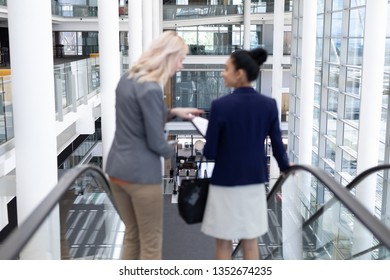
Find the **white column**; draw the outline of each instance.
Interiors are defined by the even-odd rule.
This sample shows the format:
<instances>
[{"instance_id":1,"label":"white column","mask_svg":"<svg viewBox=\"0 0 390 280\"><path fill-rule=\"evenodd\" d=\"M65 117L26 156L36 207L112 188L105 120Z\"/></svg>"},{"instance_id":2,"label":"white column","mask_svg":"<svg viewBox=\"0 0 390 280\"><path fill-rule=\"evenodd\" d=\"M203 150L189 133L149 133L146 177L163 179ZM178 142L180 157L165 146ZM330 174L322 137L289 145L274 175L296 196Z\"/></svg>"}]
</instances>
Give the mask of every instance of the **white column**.
<instances>
[{"instance_id":1,"label":"white column","mask_svg":"<svg viewBox=\"0 0 390 280\"><path fill-rule=\"evenodd\" d=\"M376 1L367 1L366 5L364 30L363 67L361 83L361 95L360 110L358 148L357 171L358 174L371 167L378 165L380 125L381 125L381 109L383 90L383 80L385 53L386 25L387 19L388 1L384 0L378 0ZM376 177L372 176L360 184L356 191L356 196L373 214L375 209L376 183ZM365 234L365 230L358 225L354 226L354 245L353 252L358 252L362 249L369 248L373 238Z\"/></svg>"},{"instance_id":2,"label":"white column","mask_svg":"<svg viewBox=\"0 0 390 280\"><path fill-rule=\"evenodd\" d=\"M105 168L105 164L109 150L111 146L115 131L115 89L120 77L120 68L119 33L118 4L116 1L98 1L99 17L99 58L100 64L101 88L101 108L102 130L102 144L103 168Z\"/></svg>"},{"instance_id":3,"label":"white column","mask_svg":"<svg viewBox=\"0 0 390 280\"><path fill-rule=\"evenodd\" d=\"M151 42L153 39L153 20L155 20L153 17L153 5L152 0L143 0L142 3L142 34L143 38L142 42L143 50L146 50L149 46Z\"/></svg>"},{"instance_id":4,"label":"white column","mask_svg":"<svg viewBox=\"0 0 390 280\"><path fill-rule=\"evenodd\" d=\"M299 164L303 164L310 165L312 157L312 142L313 120L314 97L315 65L316 35L316 29L317 1L308 1L302 0L303 6L303 12L302 16L303 20L302 25L302 46L300 52L301 58L301 76L300 109L300 114L299 119L300 123L299 132ZM305 196L306 201L310 201L311 176L307 173L305 173L299 178L301 189L301 193Z\"/></svg>"},{"instance_id":5,"label":"white column","mask_svg":"<svg viewBox=\"0 0 390 280\"><path fill-rule=\"evenodd\" d=\"M51 5L49 0L25 1L8 1L8 18L10 50L12 69L13 114L14 118L16 165L16 186L18 222L23 223L28 216L53 188L57 182L57 154L54 88L52 26ZM21 259L59 259L59 221L57 210L56 220L52 221L44 230L39 231L34 240L27 247L21 255Z\"/></svg>"},{"instance_id":6,"label":"white column","mask_svg":"<svg viewBox=\"0 0 390 280\"><path fill-rule=\"evenodd\" d=\"M365 24L363 56L363 69L361 81L361 95L360 110L358 148L357 174L371 167L378 165L378 158L379 140L381 120L381 109L383 90L383 80L385 52L386 26L382 26L387 22L387 0L378 0L376 1L367 1L366 7L365 20Z\"/></svg>"},{"instance_id":7,"label":"white column","mask_svg":"<svg viewBox=\"0 0 390 280\"><path fill-rule=\"evenodd\" d=\"M250 48L250 27L251 21L250 23L251 9L251 1L249 0L245 0L244 3L244 30L243 49L249 50Z\"/></svg>"},{"instance_id":8,"label":"white column","mask_svg":"<svg viewBox=\"0 0 390 280\"><path fill-rule=\"evenodd\" d=\"M162 1L153 1L153 39L157 38L160 35L162 31L163 15L163 6Z\"/></svg>"},{"instance_id":9,"label":"white column","mask_svg":"<svg viewBox=\"0 0 390 280\"><path fill-rule=\"evenodd\" d=\"M139 58L142 53L143 49L143 29L142 24L143 26L142 19L143 18L142 11L142 1L138 0L128 0L128 16L129 32L128 36L129 44L129 66L131 67L134 62Z\"/></svg>"},{"instance_id":10,"label":"white column","mask_svg":"<svg viewBox=\"0 0 390 280\"><path fill-rule=\"evenodd\" d=\"M273 61L272 78L272 97L276 100L279 112L279 120L281 117L281 105L283 82L283 69L282 65L283 53L284 23L284 0L275 0L274 5L273 42L273 52L272 57ZM273 184L279 175L279 168L276 161L274 157L271 157L270 168L270 186L273 186Z\"/></svg>"},{"instance_id":11,"label":"white column","mask_svg":"<svg viewBox=\"0 0 390 280\"><path fill-rule=\"evenodd\" d=\"M311 150L312 144L313 110L314 102L313 98L315 75L315 61L316 39L316 27L317 1L303 1L303 15L302 38L302 47L300 51L300 54L302 58L301 65L301 81L300 104L300 128L299 133L300 137L299 144L299 164L311 164L311 160L312 154Z\"/></svg>"}]
</instances>

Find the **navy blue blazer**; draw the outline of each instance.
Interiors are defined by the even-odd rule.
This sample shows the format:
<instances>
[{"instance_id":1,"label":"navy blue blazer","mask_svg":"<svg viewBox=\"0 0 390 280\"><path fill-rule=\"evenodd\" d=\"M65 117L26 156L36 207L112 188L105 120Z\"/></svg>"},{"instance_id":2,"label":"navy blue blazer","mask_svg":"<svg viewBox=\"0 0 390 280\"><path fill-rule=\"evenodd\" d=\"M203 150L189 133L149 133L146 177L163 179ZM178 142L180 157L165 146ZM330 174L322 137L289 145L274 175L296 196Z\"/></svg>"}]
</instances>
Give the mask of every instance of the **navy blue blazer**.
<instances>
[{"instance_id":1,"label":"navy blue blazer","mask_svg":"<svg viewBox=\"0 0 390 280\"><path fill-rule=\"evenodd\" d=\"M209 160L214 160L215 164L210 182L215 185L228 186L245 185L259 183L263 183L268 181L268 174L267 161L265 147L265 140L267 136L270 136L273 154L281 171L287 170L289 166L289 160L284 146L282 140L277 105L275 100L259 93L251 87L242 87L234 90L232 94L227 95L213 101L211 105L208 128L206 134L206 143L204 149L204 156Z\"/></svg>"}]
</instances>

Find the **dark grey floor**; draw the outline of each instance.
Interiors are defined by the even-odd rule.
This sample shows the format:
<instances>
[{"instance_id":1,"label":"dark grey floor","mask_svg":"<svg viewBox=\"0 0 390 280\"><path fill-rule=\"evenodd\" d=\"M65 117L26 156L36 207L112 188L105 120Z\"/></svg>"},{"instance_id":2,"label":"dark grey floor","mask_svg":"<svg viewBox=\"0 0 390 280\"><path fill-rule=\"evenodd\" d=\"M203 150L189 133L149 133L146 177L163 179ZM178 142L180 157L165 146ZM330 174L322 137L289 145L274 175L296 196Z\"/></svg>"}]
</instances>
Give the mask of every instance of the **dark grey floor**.
<instances>
[{"instance_id":1,"label":"dark grey floor","mask_svg":"<svg viewBox=\"0 0 390 280\"><path fill-rule=\"evenodd\" d=\"M200 224L188 225L182 220L178 213L177 204L171 204L171 195L164 195L164 211L163 246L163 260L209 260L214 259L215 242L213 238L207 236L200 231Z\"/></svg>"}]
</instances>

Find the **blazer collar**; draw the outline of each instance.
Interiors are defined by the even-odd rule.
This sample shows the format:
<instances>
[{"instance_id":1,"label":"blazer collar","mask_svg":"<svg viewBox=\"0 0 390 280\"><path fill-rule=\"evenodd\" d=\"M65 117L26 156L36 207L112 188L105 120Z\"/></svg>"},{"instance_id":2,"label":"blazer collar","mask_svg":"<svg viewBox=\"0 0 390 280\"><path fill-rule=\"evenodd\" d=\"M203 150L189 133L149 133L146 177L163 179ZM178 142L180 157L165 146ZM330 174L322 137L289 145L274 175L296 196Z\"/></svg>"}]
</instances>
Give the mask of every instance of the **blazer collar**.
<instances>
[{"instance_id":1,"label":"blazer collar","mask_svg":"<svg viewBox=\"0 0 390 280\"><path fill-rule=\"evenodd\" d=\"M234 89L233 94L236 93L257 93L257 92L254 88L250 87L242 87Z\"/></svg>"}]
</instances>

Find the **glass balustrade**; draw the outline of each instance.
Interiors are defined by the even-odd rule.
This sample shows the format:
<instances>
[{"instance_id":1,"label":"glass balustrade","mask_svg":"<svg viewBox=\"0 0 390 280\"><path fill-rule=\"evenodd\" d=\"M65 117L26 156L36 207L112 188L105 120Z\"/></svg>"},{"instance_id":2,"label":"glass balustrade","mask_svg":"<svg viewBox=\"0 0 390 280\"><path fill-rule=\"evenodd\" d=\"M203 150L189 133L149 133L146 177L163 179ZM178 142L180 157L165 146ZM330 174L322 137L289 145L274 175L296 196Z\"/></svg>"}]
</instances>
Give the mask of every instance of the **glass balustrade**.
<instances>
[{"instance_id":1,"label":"glass balustrade","mask_svg":"<svg viewBox=\"0 0 390 280\"><path fill-rule=\"evenodd\" d=\"M57 121L62 121L65 114L72 111L76 112L79 105L87 103L89 97L95 94L100 87L100 69L99 58L96 57L53 66L54 68L55 100L56 115ZM6 76L0 77L0 144L10 140L14 137L13 120L11 76Z\"/></svg>"}]
</instances>

